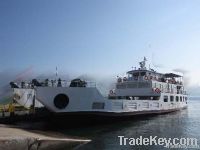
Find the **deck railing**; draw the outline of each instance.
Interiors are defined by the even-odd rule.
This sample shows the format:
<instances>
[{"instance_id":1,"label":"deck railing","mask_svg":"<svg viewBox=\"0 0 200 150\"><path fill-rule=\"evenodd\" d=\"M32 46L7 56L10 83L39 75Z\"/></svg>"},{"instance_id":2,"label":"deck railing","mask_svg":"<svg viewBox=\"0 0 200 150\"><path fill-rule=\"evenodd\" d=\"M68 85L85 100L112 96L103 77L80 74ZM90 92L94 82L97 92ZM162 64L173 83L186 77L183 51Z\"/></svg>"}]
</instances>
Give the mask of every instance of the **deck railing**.
<instances>
[{"instance_id":1,"label":"deck railing","mask_svg":"<svg viewBox=\"0 0 200 150\"><path fill-rule=\"evenodd\" d=\"M38 80L40 84L40 87L69 87L71 83L71 81L61 80L60 82L56 80L52 80L46 81L42 80ZM35 86L32 82L28 81L23 81L23 85L22 82L17 84L19 87L20 88L34 88ZM86 84L83 86L79 86L77 82L77 86L76 83L74 87L96 87L96 82L90 81L85 81Z\"/></svg>"}]
</instances>

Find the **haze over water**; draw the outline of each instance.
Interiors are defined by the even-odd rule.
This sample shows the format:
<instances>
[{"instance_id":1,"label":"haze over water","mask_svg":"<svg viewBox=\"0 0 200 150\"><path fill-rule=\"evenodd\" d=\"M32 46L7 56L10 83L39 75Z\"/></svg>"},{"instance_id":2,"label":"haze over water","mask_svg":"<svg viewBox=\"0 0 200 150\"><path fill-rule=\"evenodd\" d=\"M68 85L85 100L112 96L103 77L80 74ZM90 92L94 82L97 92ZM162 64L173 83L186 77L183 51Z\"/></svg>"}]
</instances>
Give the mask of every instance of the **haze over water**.
<instances>
[{"instance_id":1,"label":"haze over water","mask_svg":"<svg viewBox=\"0 0 200 150\"><path fill-rule=\"evenodd\" d=\"M119 140L118 136L124 136L130 138L139 138L140 136L145 137L156 136L159 138L198 138L198 144L200 144L200 118L199 120L200 112L200 100L188 100L188 109L172 113L161 115L150 117L144 117L138 120L134 119L127 121L122 121L115 123L104 125L100 125L92 127L83 127L72 129L68 129L60 130L63 134L87 138L91 139L93 141L78 149L81 150L89 150L93 149L98 150L110 150L133 149L140 149L144 150L149 149L157 150L164 149L168 149L161 146L129 146L131 145L123 146L119 146Z\"/></svg>"}]
</instances>

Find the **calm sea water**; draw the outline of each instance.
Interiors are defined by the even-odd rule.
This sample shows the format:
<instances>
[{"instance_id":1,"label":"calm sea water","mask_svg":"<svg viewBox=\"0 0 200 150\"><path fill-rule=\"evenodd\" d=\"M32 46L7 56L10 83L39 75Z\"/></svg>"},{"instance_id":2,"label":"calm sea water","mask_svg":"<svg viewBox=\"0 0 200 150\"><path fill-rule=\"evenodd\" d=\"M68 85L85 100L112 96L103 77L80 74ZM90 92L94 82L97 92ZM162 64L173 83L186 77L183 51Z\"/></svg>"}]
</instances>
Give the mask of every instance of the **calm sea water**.
<instances>
[{"instance_id":1,"label":"calm sea water","mask_svg":"<svg viewBox=\"0 0 200 150\"><path fill-rule=\"evenodd\" d=\"M200 144L200 99L198 100L190 100L188 103L188 109L177 112L151 117L144 117L138 120L132 119L128 121L121 121L116 123L91 127L74 128L66 129L62 129L62 133L68 135L86 138L92 139L93 141L79 148L79 150L114 150L129 149L140 149L145 150L150 149L154 150L167 149L162 146L134 146L128 145L124 146L120 146L119 140L118 136L124 136L128 138L137 138L141 136L144 137L156 136L162 138L198 138L198 144Z\"/></svg>"}]
</instances>

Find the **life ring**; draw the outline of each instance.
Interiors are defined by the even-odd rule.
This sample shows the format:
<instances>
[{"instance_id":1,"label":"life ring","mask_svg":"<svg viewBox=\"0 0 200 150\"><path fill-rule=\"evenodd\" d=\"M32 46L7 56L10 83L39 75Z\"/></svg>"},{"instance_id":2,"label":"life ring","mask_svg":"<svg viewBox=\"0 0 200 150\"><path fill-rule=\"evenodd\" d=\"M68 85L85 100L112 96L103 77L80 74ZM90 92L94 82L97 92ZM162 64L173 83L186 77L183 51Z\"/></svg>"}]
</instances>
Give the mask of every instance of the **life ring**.
<instances>
[{"instance_id":1,"label":"life ring","mask_svg":"<svg viewBox=\"0 0 200 150\"><path fill-rule=\"evenodd\" d=\"M125 77L124 76L123 81L127 81L127 78Z\"/></svg>"},{"instance_id":2,"label":"life ring","mask_svg":"<svg viewBox=\"0 0 200 150\"><path fill-rule=\"evenodd\" d=\"M144 79L147 80L148 80L148 76L145 76Z\"/></svg>"},{"instance_id":3,"label":"life ring","mask_svg":"<svg viewBox=\"0 0 200 150\"><path fill-rule=\"evenodd\" d=\"M110 90L110 93L111 95L114 94L113 90Z\"/></svg>"},{"instance_id":4,"label":"life ring","mask_svg":"<svg viewBox=\"0 0 200 150\"><path fill-rule=\"evenodd\" d=\"M155 91L156 93L160 93L161 92L159 88L156 88Z\"/></svg>"}]
</instances>

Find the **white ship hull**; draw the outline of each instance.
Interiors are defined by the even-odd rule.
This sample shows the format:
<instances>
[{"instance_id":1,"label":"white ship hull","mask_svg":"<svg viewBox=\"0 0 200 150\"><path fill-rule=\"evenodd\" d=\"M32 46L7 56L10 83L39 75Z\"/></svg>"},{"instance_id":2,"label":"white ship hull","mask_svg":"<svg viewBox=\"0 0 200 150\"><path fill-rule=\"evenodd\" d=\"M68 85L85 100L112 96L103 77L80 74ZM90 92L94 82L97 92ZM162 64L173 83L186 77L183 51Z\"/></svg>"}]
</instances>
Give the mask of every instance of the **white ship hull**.
<instances>
[{"instance_id":1,"label":"white ship hull","mask_svg":"<svg viewBox=\"0 0 200 150\"><path fill-rule=\"evenodd\" d=\"M173 102L167 101L169 102L164 102L164 96L184 96L180 94L164 93L160 93L160 100L137 100L115 99L109 99L102 96L98 89L94 87L90 88L74 87L37 87L36 89L32 89L26 90L30 92L24 93L24 90L18 90L18 94L20 95L20 91L24 98L29 96L31 90L33 95L35 92L36 99L48 109L52 112L59 114L87 114L105 116L128 116L133 115L150 114L154 114L165 113L174 111L182 109L187 107L187 101L181 101L177 102L174 100ZM68 101L67 105L62 108L56 107L55 102L55 97L60 94L64 94L68 97Z\"/></svg>"},{"instance_id":2,"label":"white ship hull","mask_svg":"<svg viewBox=\"0 0 200 150\"><path fill-rule=\"evenodd\" d=\"M17 89L13 91L17 91L20 98L19 100L27 100L32 99L29 97L33 97L42 104L48 109L56 114L70 114L89 115L104 116L128 116L146 114L156 114L170 112L182 109L187 107L187 95L184 86L183 81L183 77L180 75L172 73L167 73L163 74L157 72L152 69L147 70L145 66L146 58L139 63L141 68L137 69L128 71L126 77L118 77L115 89L110 90L108 97L104 97L95 86L90 85L91 82L87 82L80 79L75 79L71 81L70 85L63 84L61 79L58 79L55 83L52 79L50 84L48 79L41 83L35 79L31 81L33 82L27 86L22 84L25 89ZM14 87L18 87L16 85L12 84Z\"/></svg>"}]
</instances>

